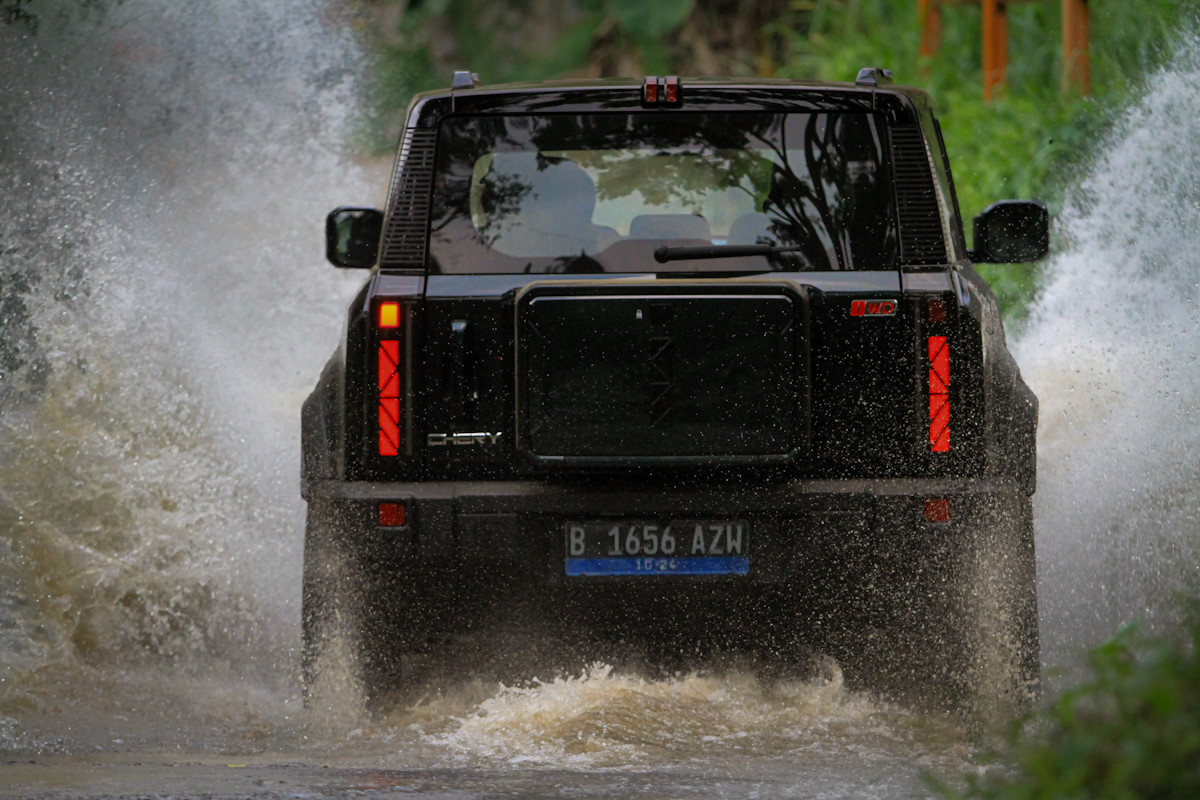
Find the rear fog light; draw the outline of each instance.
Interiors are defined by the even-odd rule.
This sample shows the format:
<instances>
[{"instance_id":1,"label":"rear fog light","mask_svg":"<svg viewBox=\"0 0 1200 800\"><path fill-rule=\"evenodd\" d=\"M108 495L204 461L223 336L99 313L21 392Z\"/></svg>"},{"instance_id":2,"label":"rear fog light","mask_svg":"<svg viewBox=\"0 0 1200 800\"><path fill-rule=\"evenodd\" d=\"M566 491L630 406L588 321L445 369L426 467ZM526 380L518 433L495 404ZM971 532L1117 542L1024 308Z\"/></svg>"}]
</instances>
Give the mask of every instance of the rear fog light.
<instances>
[{"instance_id":1,"label":"rear fog light","mask_svg":"<svg viewBox=\"0 0 1200 800\"><path fill-rule=\"evenodd\" d=\"M388 502L383 502L378 504L378 525L381 527L404 527L406 524L406 507L404 503Z\"/></svg>"},{"instance_id":2,"label":"rear fog light","mask_svg":"<svg viewBox=\"0 0 1200 800\"><path fill-rule=\"evenodd\" d=\"M935 523L942 523L949 522L951 517L951 504L949 499L930 499L925 501L924 506L924 516L927 521Z\"/></svg>"}]
</instances>

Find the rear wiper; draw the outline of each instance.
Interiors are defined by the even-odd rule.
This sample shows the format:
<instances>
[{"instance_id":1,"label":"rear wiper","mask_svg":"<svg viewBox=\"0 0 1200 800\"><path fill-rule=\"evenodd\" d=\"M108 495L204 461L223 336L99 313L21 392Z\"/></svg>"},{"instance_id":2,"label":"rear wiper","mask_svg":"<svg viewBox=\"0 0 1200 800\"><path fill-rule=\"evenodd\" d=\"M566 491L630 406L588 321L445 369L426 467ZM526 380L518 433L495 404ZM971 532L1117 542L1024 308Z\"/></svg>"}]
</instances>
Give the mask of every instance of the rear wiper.
<instances>
[{"instance_id":1,"label":"rear wiper","mask_svg":"<svg viewBox=\"0 0 1200 800\"><path fill-rule=\"evenodd\" d=\"M745 245L713 245L693 247L669 247L660 244L654 251L654 257L657 262L662 263L677 260L727 258L753 256L760 256L799 251L804 248L797 246Z\"/></svg>"}]
</instances>

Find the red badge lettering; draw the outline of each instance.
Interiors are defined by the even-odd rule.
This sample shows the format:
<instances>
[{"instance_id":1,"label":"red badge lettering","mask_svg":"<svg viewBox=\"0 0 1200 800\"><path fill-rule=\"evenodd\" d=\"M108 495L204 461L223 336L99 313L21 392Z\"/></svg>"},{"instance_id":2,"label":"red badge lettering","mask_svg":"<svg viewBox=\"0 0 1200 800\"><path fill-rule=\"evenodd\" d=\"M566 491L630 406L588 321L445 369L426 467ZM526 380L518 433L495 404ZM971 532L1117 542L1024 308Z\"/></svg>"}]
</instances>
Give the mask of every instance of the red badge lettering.
<instances>
[{"instance_id":1,"label":"red badge lettering","mask_svg":"<svg viewBox=\"0 0 1200 800\"><path fill-rule=\"evenodd\" d=\"M890 300L854 300L851 304L851 317L878 316L892 316L896 315L897 305L896 301Z\"/></svg>"}]
</instances>

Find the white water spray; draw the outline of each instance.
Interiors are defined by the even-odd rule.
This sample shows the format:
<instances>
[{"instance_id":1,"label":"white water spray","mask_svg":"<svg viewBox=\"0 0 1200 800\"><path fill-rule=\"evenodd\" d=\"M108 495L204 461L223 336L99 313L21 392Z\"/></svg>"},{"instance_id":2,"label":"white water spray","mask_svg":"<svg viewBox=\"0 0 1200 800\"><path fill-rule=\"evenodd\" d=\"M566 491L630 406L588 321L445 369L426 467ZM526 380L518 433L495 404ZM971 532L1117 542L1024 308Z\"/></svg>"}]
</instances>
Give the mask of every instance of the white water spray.
<instances>
[{"instance_id":1,"label":"white water spray","mask_svg":"<svg viewBox=\"0 0 1200 800\"><path fill-rule=\"evenodd\" d=\"M103 730L85 731L88 707L101 719L139 694L163 693L152 716L167 730L248 699L169 683L183 675L215 685L246 679L291 687L295 674L303 507L298 495L298 406L334 347L346 302L363 277L340 275L323 262L322 215L339 202L374 202L385 177L366 178L344 151L356 121L355 79L365 67L347 24L320 1L274 5L251 2L159 3L109 3L101 20L68 6L48 12L34 35L18 26L0 28L0 273L4 336L0 378L0 747L36 746L51 740L38 729L41 711L67 748L77 741L106 745ZM64 733L63 705L83 705Z\"/></svg>"},{"instance_id":2,"label":"white water spray","mask_svg":"<svg viewBox=\"0 0 1200 800\"><path fill-rule=\"evenodd\" d=\"M1143 99L1127 111L1098 150L1097 162L1055 225L1061 252L1049 266L1029 323L1015 348L1026 377L1041 400L1037 518L1042 636L1047 663L1065 665L1075 660L1079 646L1097 643L1128 621L1139 620L1152 630L1177 619L1177 596L1195 591L1200 543L1200 154L1194 123L1200 116L1200 41L1185 42L1174 64L1149 80Z\"/></svg>"}]
</instances>

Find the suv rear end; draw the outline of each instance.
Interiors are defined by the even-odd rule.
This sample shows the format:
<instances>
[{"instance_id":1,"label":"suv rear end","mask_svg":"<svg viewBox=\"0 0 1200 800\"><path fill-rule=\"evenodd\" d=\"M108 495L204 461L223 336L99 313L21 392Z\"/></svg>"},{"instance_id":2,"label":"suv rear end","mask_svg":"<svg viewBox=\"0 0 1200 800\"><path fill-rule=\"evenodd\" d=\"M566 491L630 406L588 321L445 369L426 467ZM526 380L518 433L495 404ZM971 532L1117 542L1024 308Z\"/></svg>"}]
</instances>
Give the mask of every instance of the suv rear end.
<instances>
[{"instance_id":1,"label":"suv rear end","mask_svg":"<svg viewBox=\"0 0 1200 800\"><path fill-rule=\"evenodd\" d=\"M1037 642L1031 517L1036 404L1006 349L996 303L969 261L1041 255L1046 219L1034 204L1000 203L976 220L976 252L966 252L948 165L927 95L890 86L879 70L865 70L856 85L663 79L485 87L460 76L454 90L417 96L410 109L385 213L341 208L329 216L330 257L340 266L371 266L371 277L349 310L345 339L303 409L304 494L310 505L305 570L306 681L315 686L329 642L348 643L352 671L372 696L405 683L411 656L478 622L487 600L521 591L542 597L534 612L621 639L642 638L664 662L725 644L795 660L821 650L888 690L943 688L950 702L986 695L1017 703L1037 680Z\"/></svg>"}]
</instances>

